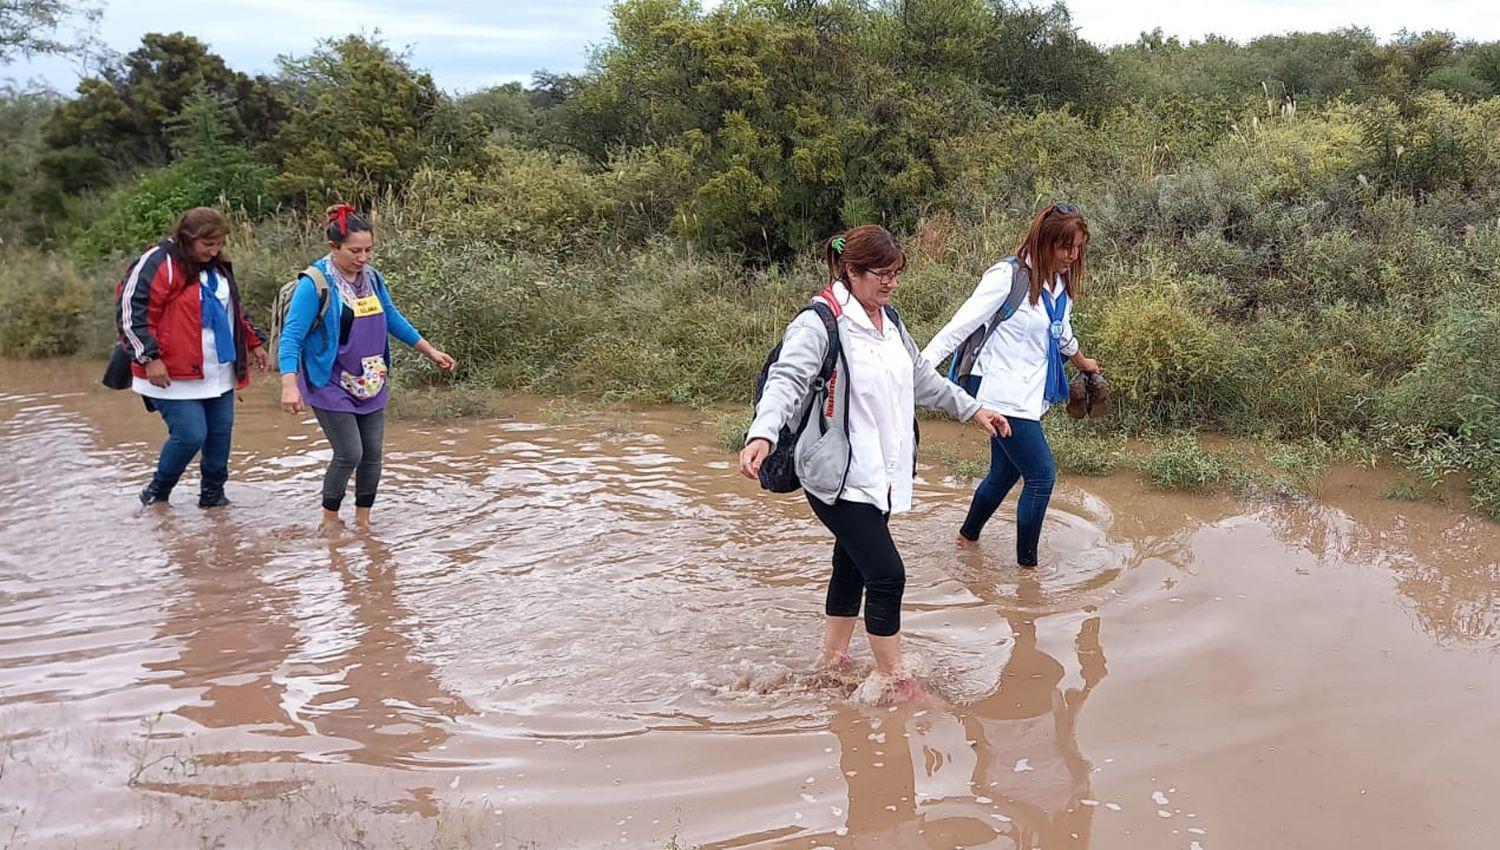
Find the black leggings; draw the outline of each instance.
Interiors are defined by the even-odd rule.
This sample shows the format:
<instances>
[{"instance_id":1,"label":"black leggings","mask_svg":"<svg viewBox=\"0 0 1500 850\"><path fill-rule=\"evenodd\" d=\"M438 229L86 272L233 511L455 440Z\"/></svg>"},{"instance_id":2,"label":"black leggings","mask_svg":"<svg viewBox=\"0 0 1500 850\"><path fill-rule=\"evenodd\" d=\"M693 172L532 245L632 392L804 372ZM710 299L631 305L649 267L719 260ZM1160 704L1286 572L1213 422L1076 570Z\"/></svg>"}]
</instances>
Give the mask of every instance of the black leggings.
<instances>
[{"instance_id":1,"label":"black leggings","mask_svg":"<svg viewBox=\"0 0 1500 850\"><path fill-rule=\"evenodd\" d=\"M323 506L325 510L336 512L341 508L351 473L355 476L355 508L370 508L374 503L382 473L382 449L385 412L384 408L365 414L331 411L314 407L313 411L332 447L333 457L325 474L323 488Z\"/></svg>"},{"instance_id":2,"label":"black leggings","mask_svg":"<svg viewBox=\"0 0 1500 850\"><path fill-rule=\"evenodd\" d=\"M891 636L900 632L900 608L905 582L904 566L888 528L889 515L870 504L840 500L831 506L808 494L808 500L816 516L836 536L832 562L833 570L827 593L825 611L828 616L858 617L863 595L867 633L876 636Z\"/></svg>"}]
</instances>

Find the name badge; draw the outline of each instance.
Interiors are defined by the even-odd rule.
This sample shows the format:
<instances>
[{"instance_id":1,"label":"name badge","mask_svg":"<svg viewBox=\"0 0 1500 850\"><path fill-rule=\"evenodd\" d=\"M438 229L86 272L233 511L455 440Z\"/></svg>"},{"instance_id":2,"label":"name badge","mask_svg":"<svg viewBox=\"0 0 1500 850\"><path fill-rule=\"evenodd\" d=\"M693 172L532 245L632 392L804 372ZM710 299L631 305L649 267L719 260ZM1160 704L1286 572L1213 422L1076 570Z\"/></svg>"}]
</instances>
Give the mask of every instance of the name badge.
<instances>
[{"instance_id":1,"label":"name badge","mask_svg":"<svg viewBox=\"0 0 1500 850\"><path fill-rule=\"evenodd\" d=\"M1063 335L1063 323L1060 321L1053 321L1050 326L1050 333L1052 338L1060 340Z\"/></svg>"},{"instance_id":2,"label":"name badge","mask_svg":"<svg viewBox=\"0 0 1500 850\"><path fill-rule=\"evenodd\" d=\"M378 314L382 312L382 308L378 296L374 295L370 295L362 298L356 299L351 306L356 317L365 317Z\"/></svg>"}]
</instances>

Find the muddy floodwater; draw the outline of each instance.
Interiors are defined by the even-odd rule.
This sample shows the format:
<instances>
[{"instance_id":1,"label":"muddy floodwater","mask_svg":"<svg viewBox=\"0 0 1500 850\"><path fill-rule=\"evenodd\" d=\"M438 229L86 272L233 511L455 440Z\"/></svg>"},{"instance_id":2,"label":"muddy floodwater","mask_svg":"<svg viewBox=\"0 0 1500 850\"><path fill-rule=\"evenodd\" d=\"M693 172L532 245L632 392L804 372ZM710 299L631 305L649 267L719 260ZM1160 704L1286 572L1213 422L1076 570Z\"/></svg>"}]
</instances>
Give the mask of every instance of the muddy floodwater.
<instances>
[{"instance_id":1,"label":"muddy floodwater","mask_svg":"<svg viewBox=\"0 0 1500 850\"><path fill-rule=\"evenodd\" d=\"M1337 472L1324 486L1324 502L1260 504L1150 492L1131 476L1060 481L1035 573L1013 567L1013 506L1006 504L975 554L952 548L971 488L924 462L912 512L892 522L908 571L903 631L932 700L889 709L850 702L858 679L813 672L832 540L798 497L770 497L740 477L697 413L672 409L631 412L512 398L499 419L391 423L374 531L326 538L314 533L327 448L312 418L282 415L263 379L238 408L228 510L199 512L192 468L169 508L140 509L136 499L165 432L134 396L97 387L98 363L9 363L0 368L0 848L665 848L1496 848L1500 833L1500 526L1435 505L1386 502L1376 477ZM924 422L924 442L981 451L977 430ZM856 637L855 661L868 671L868 647Z\"/></svg>"}]
</instances>

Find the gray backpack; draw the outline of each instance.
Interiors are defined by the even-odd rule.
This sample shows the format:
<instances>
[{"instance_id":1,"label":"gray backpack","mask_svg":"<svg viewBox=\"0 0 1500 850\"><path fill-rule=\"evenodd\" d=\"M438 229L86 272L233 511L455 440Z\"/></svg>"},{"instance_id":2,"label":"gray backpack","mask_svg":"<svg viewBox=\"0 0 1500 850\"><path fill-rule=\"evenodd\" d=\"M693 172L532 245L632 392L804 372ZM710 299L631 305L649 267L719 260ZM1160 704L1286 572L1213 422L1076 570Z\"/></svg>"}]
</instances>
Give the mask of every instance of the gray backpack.
<instances>
[{"instance_id":1,"label":"gray backpack","mask_svg":"<svg viewBox=\"0 0 1500 850\"><path fill-rule=\"evenodd\" d=\"M1015 257L1009 257L987 270L986 274L1003 264L1010 264L1013 268L1011 290L1004 302L987 323L978 327L954 352L948 373L949 380L972 392L969 381L981 350L1000 324L1012 316L1030 292L1030 270Z\"/></svg>"},{"instance_id":2,"label":"gray backpack","mask_svg":"<svg viewBox=\"0 0 1500 850\"><path fill-rule=\"evenodd\" d=\"M300 283L301 277L307 277L313 282L318 298L318 311L314 320L309 326L309 333L318 326L328 305L330 283L326 275L316 266L310 265L295 278L282 285L273 303L270 348L274 358L279 351L279 344L292 297Z\"/></svg>"}]
</instances>

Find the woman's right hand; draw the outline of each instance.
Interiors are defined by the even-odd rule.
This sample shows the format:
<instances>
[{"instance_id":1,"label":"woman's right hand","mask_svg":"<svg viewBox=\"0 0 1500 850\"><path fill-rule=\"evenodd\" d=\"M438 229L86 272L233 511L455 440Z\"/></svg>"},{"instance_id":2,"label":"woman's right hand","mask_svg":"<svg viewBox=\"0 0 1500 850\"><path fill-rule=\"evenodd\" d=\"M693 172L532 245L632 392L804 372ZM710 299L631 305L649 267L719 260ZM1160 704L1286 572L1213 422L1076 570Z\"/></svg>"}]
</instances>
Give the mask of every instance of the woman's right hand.
<instances>
[{"instance_id":1,"label":"woman's right hand","mask_svg":"<svg viewBox=\"0 0 1500 850\"><path fill-rule=\"evenodd\" d=\"M171 380L167 368L160 358L149 361L145 366L147 380L156 387L165 388L171 385Z\"/></svg>"},{"instance_id":2,"label":"woman's right hand","mask_svg":"<svg viewBox=\"0 0 1500 850\"><path fill-rule=\"evenodd\" d=\"M971 421L988 432L993 437L1009 437L1012 432L1008 421L1002 414L986 408L982 408L974 414Z\"/></svg>"},{"instance_id":3,"label":"woman's right hand","mask_svg":"<svg viewBox=\"0 0 1500 850\"><path fill-rule=\"evenodd\" d=\"M297 383L295 374L283 374L281 403L284 411L293 414L303 413L304 403Z\"/></svg>"},{"instance_id":4,"label":"woman's right hand","mask_svg":"<svg viewBox=\"0 0 1500 850\"><path fill-rule=\"evenodd\" d=\"M755 438L749 442L740 454L740 472L746 477L752 480L757 480L759 471L764 461L771 451L770 442L763 438Z\"/></svg>"}]
</instances>

